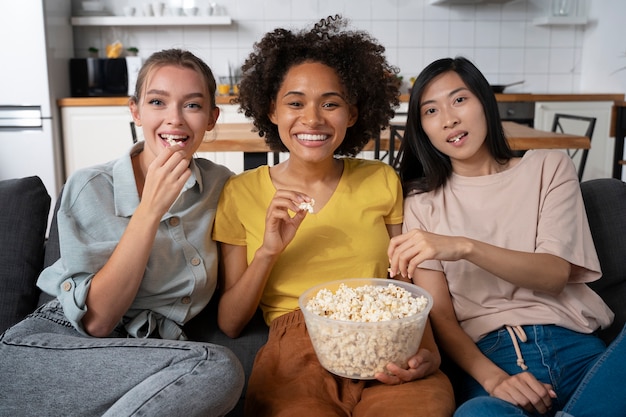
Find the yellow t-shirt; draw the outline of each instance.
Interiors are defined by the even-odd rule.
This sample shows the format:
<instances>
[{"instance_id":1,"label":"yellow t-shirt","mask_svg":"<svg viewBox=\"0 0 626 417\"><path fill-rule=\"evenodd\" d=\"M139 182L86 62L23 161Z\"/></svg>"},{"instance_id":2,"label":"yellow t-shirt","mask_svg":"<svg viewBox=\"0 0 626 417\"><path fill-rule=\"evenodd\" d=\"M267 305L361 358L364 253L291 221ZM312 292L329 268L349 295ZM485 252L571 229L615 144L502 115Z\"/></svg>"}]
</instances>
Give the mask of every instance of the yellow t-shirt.
<instances>
[{"instance_id":1,"label":"yellow t-shirt","mask_svg":"<svg viewBox=\"0 0 626 417\"><path fill-rule=\"evenodd\" d=\"M317 284L345 278L387 278L388 259L387 254L389 239L386 224L402 224L402 190L398 176L390 166L379 161L344 158L344 171L335 191L326 205L318 212L307 215L294 238L281 255L271 272L261 300L261 307L268 325L275 317L298 309L298 297L307 289ZM213 234L214 240L230 244L247 246L248 264L262 243L267 209L276 191L269 174L269 166L262 166L230 178L224 187L218 206Z\"/></svg>"}]
</instances>

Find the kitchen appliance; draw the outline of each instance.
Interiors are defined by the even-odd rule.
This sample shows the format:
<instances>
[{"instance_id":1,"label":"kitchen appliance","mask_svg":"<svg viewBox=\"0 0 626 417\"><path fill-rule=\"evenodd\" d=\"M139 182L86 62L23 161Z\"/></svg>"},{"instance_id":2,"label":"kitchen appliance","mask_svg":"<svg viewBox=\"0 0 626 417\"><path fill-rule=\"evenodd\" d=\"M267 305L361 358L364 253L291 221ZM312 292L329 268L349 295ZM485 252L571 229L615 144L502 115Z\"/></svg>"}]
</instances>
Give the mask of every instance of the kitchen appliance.
<instances>
[{"instance_id":1,"label":"kitchen appliance","mask_svg":"<svg viewBox=\"0 0 626 417\"><path fill-rule=\"evenodd\" d=\"M493 84L492 83L491 88L494 93L503 93L506 88L524 83L523 79L522 81L519 81L507 84Z\"/></svg>"},{"instance_id":2,"label":"kitchen appliance","mask_svg":"<svg viewBox=\"0 0 626 417\"><path fill-rule=\"evenodd\" d=\"M69 62L69 72L71 92L72 97L109 96L127 96L134 93L135 82L141 63L141 57L125 57L121 58L72 58Z\"/></svg>"},{"instance_id":3,"label":"kitchen appliance","mask_svg":"<svg viewBox=\"0 0 626 417\"><path fill-rule=\"evenodd\" d=\"M64 0L22 0L18 2L0 2L0 37L2 45L3 64L0 79L0 180L38 175L45 185L54 205L64 179L59 114L56 99L70 95L67 65L68 59L74 54L72 31L70 24L71 2Z\"/></svg>"}]
</instances>

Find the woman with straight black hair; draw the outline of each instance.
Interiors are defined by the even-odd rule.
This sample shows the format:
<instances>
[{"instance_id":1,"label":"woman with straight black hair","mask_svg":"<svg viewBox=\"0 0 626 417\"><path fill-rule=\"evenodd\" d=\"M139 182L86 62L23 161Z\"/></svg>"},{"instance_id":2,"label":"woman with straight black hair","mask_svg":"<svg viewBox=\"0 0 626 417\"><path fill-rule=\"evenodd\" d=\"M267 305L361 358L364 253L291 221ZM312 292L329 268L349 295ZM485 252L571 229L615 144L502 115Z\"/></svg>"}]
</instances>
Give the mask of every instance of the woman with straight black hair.
<instances>
[{"instance_id":1,"label":"woman with straight black hair","mask_svg":"<svg viewBox=\"0 0 626 417\"><path fill-rule=\"evenodd\" d=\"M413 85L404 139L411 151L405 153L400 164L400 175L404 183L415 180L424 191L429 191L445 184L452 171L452 165L449 156L436 149L429 140L419 120L420 116L420 104L419 95L432 80L445 72L454 71L461 77L483 106L488 130L485 140L486 145L496 160L503 163L511 159L514 155L505 138L498 111L496 99L488 82L478 68L468 60L462 57L456 58L446 58L435 61L424 69Z\"/></svg>"},{"instance_id":2,"label":"woman with straight black hair","mask_svg":"<svg viewBox=\"0 0 626 417\"><path fill-rule=\"evenodd\" d=\"M466 372L457 390L460 406L455 413L455 417L550 416L624 416L626 404L622 383L626 375L626 349L624 329L608 348L595 332L610 325L614 315L601 298L585 284L600 279L601 271L588 223L575 166L567 154L556 150L532 150L519 157L513 155L503 133L494 95L486 79L469 60L462 58L445 58L428 65L417 78L412 90L405 138L407 145L400 168L405 193L403 234L392 238L389 245L390 273L409 277L433 296L434 302L430 315L438 345Z\"/></svg>"}]
</instances>

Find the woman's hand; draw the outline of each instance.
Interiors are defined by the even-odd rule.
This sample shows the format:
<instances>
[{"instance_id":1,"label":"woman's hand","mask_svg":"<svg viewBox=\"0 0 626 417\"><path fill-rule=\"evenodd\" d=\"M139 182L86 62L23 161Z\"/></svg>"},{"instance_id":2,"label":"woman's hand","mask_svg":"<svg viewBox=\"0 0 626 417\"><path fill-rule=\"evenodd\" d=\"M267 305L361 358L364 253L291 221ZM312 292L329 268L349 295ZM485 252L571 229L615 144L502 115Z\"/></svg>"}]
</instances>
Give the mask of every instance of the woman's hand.
<instances>
[{"instance_id":1,"label":"woman's hand","mask_svg":"<svg viewBox=\"0 0 626 417\"><path fill-rule=\"evenodd\" d=\"M540 382L529 372L522 372L498 381L496 385L489 390L491 396L496 397L516 405L522 408L529 413L536 413L543 414L552 408L552 399L556 398L556 394L551 385Z\"/></svg>"},{"instance_id":2,"label":"woman's hand","mask_svg":"<svg viewBox=\"0 0 626 417\"><path fill-rule=\"evenodd\" d=\"M140 203L110 258L100 271L96 273L91 283L86 302L88 308L82 322L86 332L95 337L106 337L120 321L134 300L141 283L152 248L160 220L176 199L190 175L189 161L184 159L182 152L177 152L178 147L164 149L150 164L146 172L145 178L138 172L144 170L137 165L139 158L133 158L133 166L135 170L135 177L141 197Z\"/></svg>"},{"instance_id":3,"label":"woman's hand","mask_svg":"<svg viewBox=\"0 0 626 417\"><path fill-rule=\"evenodd\" d=\"M176 152L180 150L179 146L173 147L165 147L161 152L150 164L147 170L141 198L144 207L150 207L160 217L167 212L178 196L188 178L192 175L189 166L189 160L186 159L183 152Z\"/></svg>"},{"instance_id":4,"label":"woman's hand","mask_svg":"<svg viewBox=\"0 0 626 417\"><path fill-rule=\"evenodd\" d=\"M391 239L388 250L388 254L390 262L390 276L400 275L411 278L415 270L419 264L427 260L435 260L455 261L463 258L468 250L468 245L465 244L465 239L459 237L438 235L418 229L414 229Z\"/></svg>"},{"instance_id":5,"label":"woman's hand","mask_svg":"<svg viewBox=\"0 0 626 417\"><path fill-rule=\"evenodd\" d=\"M281 253L291 241L295 235L298 228L306 216L308 210L299 208L300 203L310 202L311 198L304 194L293 191L283 190L277 190L269 206L266 214L264 240L260 249L269 255L277 255ZM292 217L288 210L290 210L296 214Z\"/></svg>"},{"instance_id":6,"label":"woman's hand","mask_svg":"<svg viewBox=\"0 0 626 417\"><path fill-rule=\"evenodd\" d=\"M388 250L391 277L399 274L413 278L417 267L423 262L428 260L451 261L465 260L512 284L520 287L555 295L560 294L570 278L571 266L568 261L555 255L545 253L523 252L499 247L483 242L461 236L446 236L432 233L417 229L414 229L391 239Z\"/></svg>"},{"instance_id":7,"label":"woman's hand","mask_svg":"<svg viewBox=\"0 0 626 417\"><path fill-rule=\"evenodd\" d=\"M375 374L376 379L386 384L395 385L426 377L436 372L439 368L441 361L440 355L434 353L427 349L420 348L416 354L408 360L408 369L403 368L393 363L389 363L386 367L387 373L380 372Z\"/></svg>"},{"instance_id":8,"label":"woman's hand","mask_svg":"<svg viewBox=\"0 0 626 417\"><path fill-rule=\"evenodd\" d=\"M232 338L237 338L256 311L271 271L279 256L294 237L300 225L306 216L307 211L299 208L300 204L311 200L307 195L291 191L278 190L269 205L266 214L264 238L261 246L255 253L252 261L248 264L246 247L230 245L222 243L220 247L224 268L224 280L218 308L218 325L225 334ZM292 218L290 211L296 213Z\"/></svg>"}]
</instances>

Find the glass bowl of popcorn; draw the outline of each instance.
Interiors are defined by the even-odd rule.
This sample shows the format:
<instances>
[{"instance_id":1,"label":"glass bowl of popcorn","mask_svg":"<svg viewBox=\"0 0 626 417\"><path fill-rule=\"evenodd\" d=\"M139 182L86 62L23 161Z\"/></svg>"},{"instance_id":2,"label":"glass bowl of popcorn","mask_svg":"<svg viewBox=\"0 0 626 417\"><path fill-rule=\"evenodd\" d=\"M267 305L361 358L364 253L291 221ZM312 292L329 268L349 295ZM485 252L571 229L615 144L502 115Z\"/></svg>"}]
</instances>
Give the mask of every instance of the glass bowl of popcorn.
<instances>
[{"instance_id":1,"label":"glass bowl of popcorn","mask_svg":"<svg viewBox=\"0 0 626 417\"><path fill-rule=\"evenodd\" d=\"M303 313L307 329L317 356L322 366L333 374L352 379L375 379L376 372L386 372L386 365L391 362L406 368L408 359L416 353L421 342L427 319L433 303L431 295L420 287L410 283L389 279L365 278L354 278L329 282L310 288L299 297L299 306Z\"/></svg>"}]
</instances>

